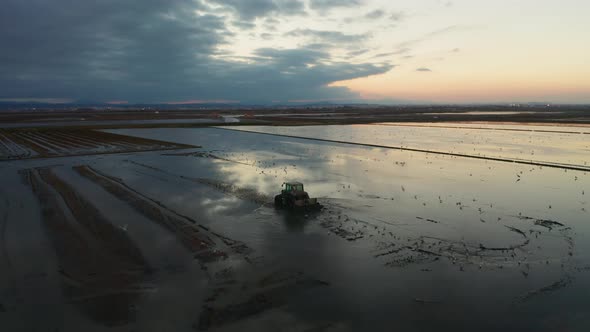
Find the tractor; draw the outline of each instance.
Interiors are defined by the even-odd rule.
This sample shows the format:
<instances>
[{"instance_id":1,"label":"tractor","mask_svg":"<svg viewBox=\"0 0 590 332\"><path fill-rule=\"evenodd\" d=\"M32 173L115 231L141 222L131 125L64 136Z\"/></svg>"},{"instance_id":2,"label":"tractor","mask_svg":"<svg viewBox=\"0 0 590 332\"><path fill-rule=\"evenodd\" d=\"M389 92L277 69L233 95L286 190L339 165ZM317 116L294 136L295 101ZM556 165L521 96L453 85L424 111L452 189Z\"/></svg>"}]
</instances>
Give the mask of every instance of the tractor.
<instances>
[{"instance_id":1,"label":"tractor","mask_svg":"<svg viewBox=\"0 0 590 332\"><path fill-rule=\"evenodd\" d=\"M304 191L304 187L302 183L298 182L288 182L283 184L284 188L279 195L275 195L275 207L280 208L285 208L293 210L319 210L322 206L318 202L316 198L310 198L307 192Z\"/></svg>"}]
</instances>

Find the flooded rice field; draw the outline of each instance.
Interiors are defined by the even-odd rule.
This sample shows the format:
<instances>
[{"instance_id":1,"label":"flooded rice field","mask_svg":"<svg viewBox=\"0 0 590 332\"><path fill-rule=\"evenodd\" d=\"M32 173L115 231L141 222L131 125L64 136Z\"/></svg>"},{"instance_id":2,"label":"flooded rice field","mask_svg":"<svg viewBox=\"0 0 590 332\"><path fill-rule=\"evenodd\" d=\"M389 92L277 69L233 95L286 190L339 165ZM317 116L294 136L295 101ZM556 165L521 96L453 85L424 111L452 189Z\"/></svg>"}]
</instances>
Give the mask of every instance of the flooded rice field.
<instances>
[{"instance_id":1,"label":"flooded rice field","mask_svg":"<svg viewBox=\"0 0 590 332\"><path fill-rule=\"evenodd\" d=\"M590 171L590 127L572 127L477 125L455 124L409 124L381 123L383 124L342 126L338 125L324 126L320 129L315 126L289 127L250 126L240 128L240 130L295 137L302 137L368 145L373 145L425 152L455 154L463 157L482 158L496 158L513 161L572 167Z\"/></svg>"},{"instance_id":2,"label":"flooded rice field","mask_svg":"<svg viewBox=\"0 0 590 332\"><path fill-rule=\"evenodd\" d=\"M0 267L0 325L11 331L379 331L468 330L587 331L590 287L590 176L586 170L588 137L580 134L404 127L385 125L358 125L350 126L202 128L194 129L130 129L102 131L122 138L164 143L177 149L167 150L15 160L0 163ZM273 199L284 181L300 180L312 197L317 197L325 208L315 213L291 213L273 208ZM525 159L533 163L515 163L513 159Z\"/></svg>"}]
</instances>

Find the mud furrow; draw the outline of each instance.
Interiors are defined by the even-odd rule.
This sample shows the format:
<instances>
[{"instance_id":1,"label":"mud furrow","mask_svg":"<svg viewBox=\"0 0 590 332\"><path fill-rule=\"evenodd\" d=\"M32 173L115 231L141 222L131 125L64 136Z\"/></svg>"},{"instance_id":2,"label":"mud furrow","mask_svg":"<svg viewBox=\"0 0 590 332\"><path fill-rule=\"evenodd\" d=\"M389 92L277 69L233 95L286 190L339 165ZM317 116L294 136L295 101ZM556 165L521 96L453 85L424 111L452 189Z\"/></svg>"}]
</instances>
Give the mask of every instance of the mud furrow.
<instances>
[{"instance_id":1,"label":"mud furrow","mask_svg":"<svg viewBox=\"0 0 590 332\"><path fill-rule=\"evenodd\" d=\"M97 239L106 244L118 256L131 263L141 266L147 265L138 248L130 243L129 239L125 232L111 224L91 203L74 191L72 187L59 178L49 169L40 169L37 170L43 181L52 186L60 195L78 222L89 232L92 237Z\"/></svg>"},{"instance_id":2,"label":"mud furrow","mask_svg":"<svg viewBox=\"0 0 590 332\"><path fill-rule=\"evenodd\" d=\"M260 204L272 204L272 197L251 188L245 188L237 186L233 184L217 180L205 178L195 178L174 174L156 167L133 161L128 160L129 163L139 166L174 177L208 186L221 192L228 195L231 195L240 199L253 202Z\"/></svg>"},{"instance_id":3,"label":"mud furrow","mask_svg":"<svg viewBox=\"0 0 590 332\"><path fill-rule=\"evenodd\" d=\"M529 292L518 299L519 301L524 302L528 301L533 298L548 293L554 292L561 289L566 287L573 282L573 278L568 275L563 278L549 285Z\"/></svg>"},{"instance_id":4,"label":"mud furrow","mask_svg":"<svg viewBox=\"0 0 590 332\"><path fill-rule=\"evenodd\" d=\"M0 217L0 248L2 251L2 255L6 263L9 268L11 265L10 258L8 254L6 238L6 232L8 221L8 215L10 206L10 202L7 198L4 203L4 213Z\"/></svg>"},{"instance_id":5,"label":"mud furrow","mask_svg":"<svg viewBox=\"0 0 590 332\"><path fill-rule=\"evenodd\" d=\"M60 129L39 130L4 130L0 132L0 160L70 156L146 151L184 149L198 147L188 145L122 135L105 132L90 130ZM14 151L9 147L8 143L15 145L22 151ZM30 156L29 150L35 151L36 155Z\"/></svg>"},{"instance_id":6,"label":"mud furrow","mask_svg":"<svg viewBox=\"0 0 590 332\"><path fill-rule=\"evenodd\" d=\"M199 227L195 221L179 215L161 204L153 201L149 199L128 187L120 181L112 178L100 173L88 166L79 166L74 168L80 175L90 180L99 185L114 196L128 204L138 212L154 222L156 222L175 234L179 241L203 264L207 263L228 257L228 251L233 250L233 247L224 248L223 241L214 242L214 238L218 238L216 235L210 232L204 227ZM235 240L234 248L243 247L244 245Z\"/></svg>"},{"instance_id":7,"label":"mud furrow","mask_svg":"<svg viewBox=\"0 0 590 332\"><path fill-rule=\"evenodd\" d=\"M328 285L328 283L308 277L304 273L289 271L262 263L254 265L247 255L252 251L245 244L210 230L193 220L174 211L127 186L122 180L111 177L87 166L74 167L78 173L101 186L108 192L131 206L145 216L172 231L187 248L195 253L195 257L207 271L212 287L210 294L201 309L198 320L194 324L194 329L205 330L219 328L261 314L289 303L291 297L306 290ZM262 273L262 277L248 277L253 271L246 273L236 273L232 266L224 263L208 265L216 262L222 257L227 257L227 253L232 254L232 257L248 264L238 264L240 271L255 269L257 275Z\"/></svg>"},{"instance_id":8,"label":"mud furrow","mask_svg":"<svg viewBox=\"0 0 590 332\"><path fill-rule=\"evenodd\" d=\"M88 149L93 147L96 143L97 142L84 142L81 137L77 137L67 136L62 132L51 132L50 135L52 138L57 139L65 143L79 148Z\"/></svg>"},{"instance_id":9,"label":"mud furrow","mask_svg":"<svg viewBox=\"0 0 590 332\"><path fill-rule=\"evenodd\" d=\"M61 148L58 146L53 143L55 142L48 141L39 136L37 132L23 132L19 133L19 135L33 143L44 148L46 150L46 154L49 155L53 155L58 154Z\"/></svg>"},{"instance_id":10,"label":"mud furrow","mask_svg":"<svg viewBox=\"0 0 590 332\"><path fill-rule=\"evenodd\" d=\"M44 146L40 145L35 141L18 134L19 133L15 133L11 135L10 136L11 141L12 140L19 145L28 147L40 156L47 156L50 152L50 150Z\"/></svg>"},{"instance_id":11,"label":"mud furrow","mask_svg":"<svg viewBox=\"0 0 590 332\"><path fill-rule=\"evenodd\" d=\"M139 289L148 276L150 270L138 249L122 230L112 225L90 203L80 196L69 185L58 178L49 170L25 170L20 173L29 185L40 203L44 227L56 251L60 267L59 271L62 277L62 289L66 298L77 306L92 319L106 326L111 326L127 324L134 319L134 303L139 299L139 293L129 291ZM74 219L70 219L70 214Z\"/></svg>"},{"instance_id":12,"label":"mud furrow","mask_svg":"<svg viewBox=\"0 0 590 332\"><path fill-rule=\"evenodd\" d=\"M96 139L87 138L83 135L75 132L66 131L60 132L62 131L54 133L68 142L74 141L86 146L87 149L94 149L97 147L97 143ZM102 145L106 147L114 148L116 146L102 141Z\"/></svg>"},{"instance_id":13,"label":"mud furrow","mask_svg":"<svg viewBox=\"0 0 590 332\"><path fill-rule=\"evenodd\" d=\"M60 140L55 138L48 134L43 132L39 132L34 134L34 138L37 140L40 140L44 142L44 144L50 144L55 148L56 154L63 153L75 147L69 144L66 144Z\"/></svg>"},{"instance_id":14,"label":"mud furrow","mask_svg":"<svg viewBox=\"0 0 590 332\"><path fill-rule=\"evenodd\" d=\"M211 301L215 301L217 297L227 293L222 289L219 289L217 293L209 302L205 304L197 321L193 327L198 330L204 331L214 328L219 328L259 314L268 310L278 308L288 304L290 297L296 294L316 288L328 286L330 283L306 277L301 273L290 274L289 272L283 271L281 272L276 272L255 282L247 288L255 287L256 291L250 294L246 294L244 299L223 305L216 305Z\"/></svg>"}]
</instances>

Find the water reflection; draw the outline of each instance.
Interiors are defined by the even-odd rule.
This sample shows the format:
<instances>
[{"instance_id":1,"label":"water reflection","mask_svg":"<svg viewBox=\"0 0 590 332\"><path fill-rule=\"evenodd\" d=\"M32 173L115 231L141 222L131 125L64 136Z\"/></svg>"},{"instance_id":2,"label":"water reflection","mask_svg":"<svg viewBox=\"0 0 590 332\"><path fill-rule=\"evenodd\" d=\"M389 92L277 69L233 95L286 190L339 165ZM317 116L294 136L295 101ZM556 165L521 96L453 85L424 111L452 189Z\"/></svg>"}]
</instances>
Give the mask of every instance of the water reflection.
<instances>
[{"instance_id":1,"label":"water reflection","mask_svg":"<svg viewBox=\"0 0 590 332\"><path fill-rule=\"evenodd\" d=\"M568 291L587 292L590 288L582 272L590 263L587 253L590 248L586 190L590 187L590 180L586 173L389 150L222 131L213 129L123 131L147 137L201 145L219 159L190 156L146 156L142 162L166 172L158 186L145 184L145 173L132 182L133 186L186 214L198 217L214 229L247 242L260 255L331 282L329 296L323 299L324 307L339 306L333 316L343 320L349 319L343 312L361 312L351 321L359 327L387 330L391 325L390 309L400 315L396 324L411 330L423 328L468 326L480 330L493 330L504 325L489 320L490 314L513 326L548 330L533 318L540 308L553 307L554 311L543 313L554 319L567 320L569 311L579 311L580 305L558 296ZM246 197L227 199L242 192L227 192L185 180L195 177L207 177L271 197L279 191L282 181L300 179L312 197L318 196L330 207L317 217L295 216L252 201ZM131 177L114 168L109 170L127 180ZM583 327L584 323L569 320L573 327ZM431 301L440 301L443 305L433 308ZM578 282L559 283L570 278ZM306 310L294 308L306 316ZM130 165L128 171L138 170Z\"/></svg>"},{"instance_id":2,"label":"water reflection","mask_svg":"<svg viewBox=\"0 0 590 332\"><path fill-rule=\"evenodd\" d=\"M318 213L306 212L301 212L291 211L283 209L275 209L280 218L288 231L291 232L303 232L308 224L312 222L316 221Z\"/></svg>"},{"instance_id":3,"label":"water reflection","mask_svg":"<svg viewBox=\"0 0 590 332\"><path fill-rule=\"evenodd\" d=\"M286 127L250 126L238 128L239 130L255 132L297 136L367 144L377 144L387 146L420 149L441 152L465 154L470 155L535 161L553 163L559 163L590 167L590 154L584 152L590 149L590 143L585 135L578 133L563 133L558 126L555 132L535 132L529 131L528 126L511 126L516 131L510 132L487 130L469 130L436 126L424 127L397 126L392 124L356 125L344 126L340 125L322 126L320 130L315 126ZM546 131L551 127L544 127Z\"/></svg>"}]
</instances>

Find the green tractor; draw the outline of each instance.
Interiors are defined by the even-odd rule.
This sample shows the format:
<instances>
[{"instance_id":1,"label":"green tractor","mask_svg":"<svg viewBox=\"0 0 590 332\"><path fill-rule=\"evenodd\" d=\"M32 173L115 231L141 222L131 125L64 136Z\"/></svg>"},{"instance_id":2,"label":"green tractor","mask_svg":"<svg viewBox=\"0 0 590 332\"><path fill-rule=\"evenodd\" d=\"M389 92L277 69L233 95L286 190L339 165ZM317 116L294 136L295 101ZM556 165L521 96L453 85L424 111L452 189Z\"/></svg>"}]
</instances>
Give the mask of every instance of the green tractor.
<instances>
[{"instance_id":1,"label":"green tractor","mask_svg":"<svg viewBox=\"0 0 590 332\"><path fill-rule=\"evenodd\" d=\"M280 208L285 208L295 210L319 210L322 206L318 202L316 198L310 198L307 192L304 191L304 187L302 183L298 182L288 182L283 184L284 188L279 195L275 195L275 207Z\"/></svg>"}]
</instances>

